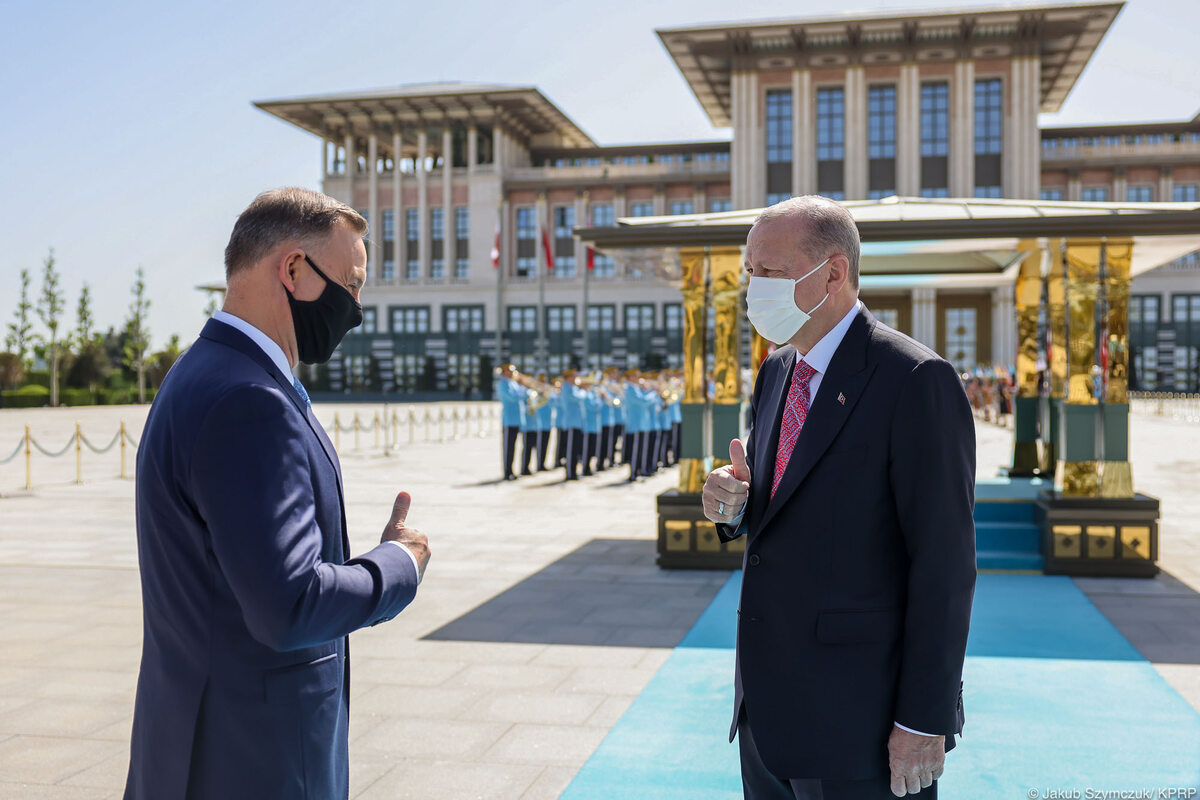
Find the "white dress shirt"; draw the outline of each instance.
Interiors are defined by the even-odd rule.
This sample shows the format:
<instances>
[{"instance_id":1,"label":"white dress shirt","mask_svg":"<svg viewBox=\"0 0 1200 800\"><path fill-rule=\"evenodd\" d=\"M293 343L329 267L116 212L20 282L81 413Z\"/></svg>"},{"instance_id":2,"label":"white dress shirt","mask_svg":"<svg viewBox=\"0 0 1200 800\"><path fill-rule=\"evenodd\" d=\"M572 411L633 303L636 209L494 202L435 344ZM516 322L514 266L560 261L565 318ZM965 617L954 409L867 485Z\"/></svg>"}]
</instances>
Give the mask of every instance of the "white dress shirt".
<instances>
[{"instance_id":1,"label":"white dress shirt","mask_svg":"<svg viewBox=\"0 0 1200 800\"><path fill-rule=\"evenodd\" d=\"M295 378L288 360L279 344L254 326L239 317L219 309L214 314L212 318L234 328L249 337L271 360L280 371L281 375ZM398 541L390 540L388 542L401 548L411 559L418 578L418 586L423 578L417 558L407 546Z\"/></svg>"},{"instance_id":2,"label":"white dress shirt","mask_svg":"<svg viewBox=\"0 0 1200 800\"><path fill-rule=\"evenodd\" d=\"M843 340L845 335L854 319L865 307L860 299L848 313L800 359L806 363L814 370L814 375L809 379L810 409L815 401L823 376L827 371L833 356ZM742 511L730 524L734 531L738 528L745 514L745 506ZM908 732L924 736L936 736L934 735L914 730L896 722L896 726Z\"/></svg>"}]
</instances>

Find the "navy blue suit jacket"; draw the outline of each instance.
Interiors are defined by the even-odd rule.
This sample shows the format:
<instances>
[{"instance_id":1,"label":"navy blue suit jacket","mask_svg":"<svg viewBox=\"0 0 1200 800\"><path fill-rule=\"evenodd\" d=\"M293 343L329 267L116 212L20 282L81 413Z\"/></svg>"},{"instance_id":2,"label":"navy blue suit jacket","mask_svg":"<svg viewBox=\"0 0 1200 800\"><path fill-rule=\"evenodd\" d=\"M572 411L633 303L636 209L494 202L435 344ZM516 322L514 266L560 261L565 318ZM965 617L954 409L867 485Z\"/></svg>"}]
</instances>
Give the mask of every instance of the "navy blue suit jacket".
<instances>
[{"instance_id":1,"label":"navy blue suit jacket","mask_svg":"<svg viewBox=\"0 0 1200 800\"><path fill-rule=\"evenodd\" d=\"M753 395L747 457L752 479L747 512L737 532L718 525L719 536L747 535L737 641L736 701L731 741L743 706L761 757L773 773L786 778L867 779L889 775L887 743L894 722L931 734L945 734L948 750L962 727L961 678L976 574L973 511L976 455L973 417L955 368L926 347L876 321L864 308L854 319L828 366L774 498L770 494L782 415L798 353L787 345L763 361Z\"/></svg>"},{"instance_id":2,"label":"navy blue suit jacket","mask_svg":"<svg viewBox=\"0 0 1200 800\"><path fill-rule=\"evenodd\" d=\"M126 798L344 798L348 795L349 632L390 619L414 598L418 578L412 561L400 547L385 543L350 561L339 460L330 441L287 377L246 335L214 319L168 373L150 411L137 456L136 513L144 624L143 651L136 698Z\"/></svg>"}]
</instances>

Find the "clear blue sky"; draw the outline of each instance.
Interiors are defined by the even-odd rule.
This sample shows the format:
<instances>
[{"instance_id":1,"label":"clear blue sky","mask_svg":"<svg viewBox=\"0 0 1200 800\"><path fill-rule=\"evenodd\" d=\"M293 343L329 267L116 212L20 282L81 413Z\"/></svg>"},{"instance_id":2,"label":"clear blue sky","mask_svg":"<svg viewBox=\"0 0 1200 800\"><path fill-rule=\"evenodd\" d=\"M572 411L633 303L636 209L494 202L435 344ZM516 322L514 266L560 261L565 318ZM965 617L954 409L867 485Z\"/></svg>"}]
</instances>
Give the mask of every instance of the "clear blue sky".
<instances>
[{"instance_id":1,"label":"clear blue sky","mask_svg":"<svg viewBox=\"0 0 1200 800\"><path fill-rule=\"evenodd\" d=\"M654 34L654 28L725 20L962 6L946 0L840 2L780 0L614 0L547 4L544 0L407 3L366 0L337 4L307 0L212 0L208 2L42 2L4 3L0 42L0 325L11 320L21 267L38 273L49 246L55 248L68 297L67 326L71 326L81 283L91 284L99 326L120 325L127 311L134 271L144 265L152 302L150 325L156 347L176 332L188 343L202 325L205 296L193 287L222 279L222 250L236 215L260 190L284 184L319 188L319 148L314 138L251 107L253 100L442 80L535 84L601 144L729 137L728 130L713 130ZM1129 0L1059 114L1042 117L1042 124L1189 118L1200 109L1200 3L1195 0Z\"/></svg>"}]
</instances>

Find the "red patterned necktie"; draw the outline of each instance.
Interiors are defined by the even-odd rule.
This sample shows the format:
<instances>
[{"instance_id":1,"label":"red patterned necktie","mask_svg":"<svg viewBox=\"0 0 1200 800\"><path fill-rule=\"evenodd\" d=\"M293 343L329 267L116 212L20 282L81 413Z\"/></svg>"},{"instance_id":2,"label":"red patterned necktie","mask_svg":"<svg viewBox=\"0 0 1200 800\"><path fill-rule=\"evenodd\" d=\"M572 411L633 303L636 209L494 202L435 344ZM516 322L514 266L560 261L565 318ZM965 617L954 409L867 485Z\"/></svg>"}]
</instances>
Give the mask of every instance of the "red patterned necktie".
<instances>
[{"instance_id":1,"label":"red patterned necktie","mask_svg":"<svg viewBox=\"0 0 1200 800\"><path fill-rule=\"evenodd\" d=\"M785 472L788 463L805 421L810 405L809 381L817 372L809 365L801 360L796 363L782 419L771 492L772 499Z\"/></svg>"}]
</instances>

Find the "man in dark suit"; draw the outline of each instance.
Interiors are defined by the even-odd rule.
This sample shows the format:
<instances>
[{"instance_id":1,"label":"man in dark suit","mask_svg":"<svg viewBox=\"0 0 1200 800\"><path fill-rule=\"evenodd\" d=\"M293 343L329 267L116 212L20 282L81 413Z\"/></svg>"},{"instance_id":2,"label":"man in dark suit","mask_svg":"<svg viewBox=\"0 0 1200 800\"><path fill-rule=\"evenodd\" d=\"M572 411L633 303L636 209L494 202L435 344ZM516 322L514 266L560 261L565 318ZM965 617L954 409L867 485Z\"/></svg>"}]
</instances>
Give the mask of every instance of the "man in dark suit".
<instances>
[{"instance_id":1,"label":"man in dark suit","mask_svg":"<svg viewBox=\"0 0 1200 800\"><path fill-rule=\"evenodd\" d=\"M357 297L365 279L364 219L351 208L326 196L298 188L261 194L238 218L226 251L227 295L224 305L167 375L149 413L137 458L136 515L145 629L125 798L346 798L348 794L349 632L390 619L411 602L430 556L426 537L405 524L411 497L400 491L378 547L351 560L338 455L311 410L306 390L290 371L298 363L326 362L343 335L363 319Z\"/></svg>"},{"instance_id":2,"label":"man in dark suit","mask_svg":"<svg viewBox=\"0 0 1200 800\"><path fill-rule=\"evenodd\" d=\"M973 518L975 439L971 412L954 367L919 343L877 322L858 299L859 238L854 221L842 206L825 198L798 197L769 208L758 218L747 239L748 314L757 331L782 346L762 363L752 398L748 450L737 439L730 443L731 465L710 472L703 491L704 510L724 540L747 535L739 616L734 718L729 741L738 736L746 798L821 798L825 800L869 800L911 794L933 799L946 754L962 729L961 676L976 574Z\"/></svg>"}]
</instances>

